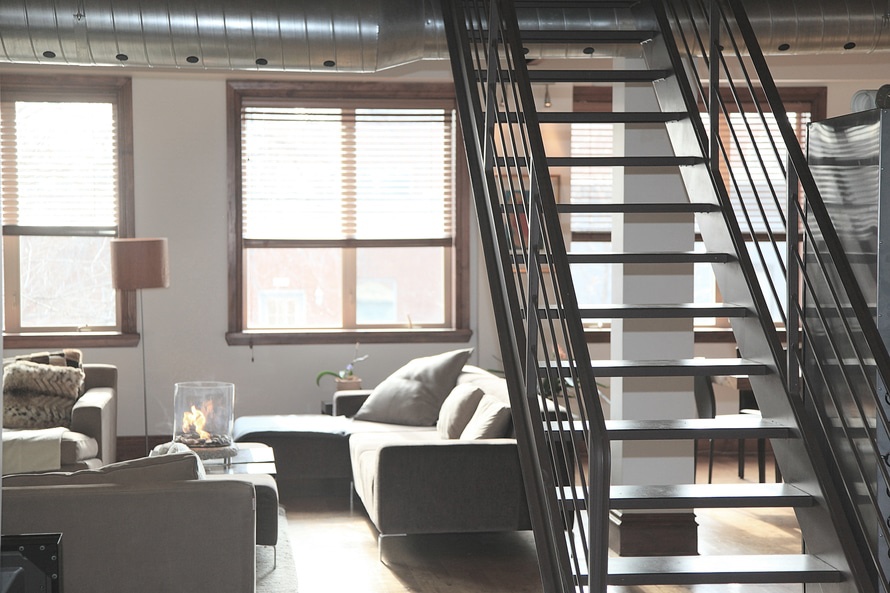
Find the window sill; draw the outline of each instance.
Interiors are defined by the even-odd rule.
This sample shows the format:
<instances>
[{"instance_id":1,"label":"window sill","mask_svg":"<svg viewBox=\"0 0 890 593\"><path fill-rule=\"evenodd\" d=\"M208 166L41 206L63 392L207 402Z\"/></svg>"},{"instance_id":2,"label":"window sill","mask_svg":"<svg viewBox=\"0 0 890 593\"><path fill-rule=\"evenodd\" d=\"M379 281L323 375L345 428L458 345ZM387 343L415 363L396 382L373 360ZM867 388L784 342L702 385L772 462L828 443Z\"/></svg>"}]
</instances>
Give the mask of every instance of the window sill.
<instances>
[{"instance_id":1,"label":"window sill","mask_svg":"<svg viewBox=\"0 0 890 593\"><path fill-rule=\"evenodd\" d=\"M44 349L59 348L72 348L133 347L139 345L140 335L136 333L123 334L116 332L37 332L33 333L3 334L3 349L15 349L38 348Z\"/></svg>"},{"instance_id":2,"label":"window sill","mask_svg":"<svg viewBox=\"0 0 890 593\"><path fill-rule=\"evenodd\" d=\"M317 344L366 343L423 343L446 342L468 342L472 335L472 331L468 329L451 330L447 329L424 329L420 330L376 330L297 332L227 332L226 342L231 346L246 346L300 344Z\"/></svg>"}]
</instances>

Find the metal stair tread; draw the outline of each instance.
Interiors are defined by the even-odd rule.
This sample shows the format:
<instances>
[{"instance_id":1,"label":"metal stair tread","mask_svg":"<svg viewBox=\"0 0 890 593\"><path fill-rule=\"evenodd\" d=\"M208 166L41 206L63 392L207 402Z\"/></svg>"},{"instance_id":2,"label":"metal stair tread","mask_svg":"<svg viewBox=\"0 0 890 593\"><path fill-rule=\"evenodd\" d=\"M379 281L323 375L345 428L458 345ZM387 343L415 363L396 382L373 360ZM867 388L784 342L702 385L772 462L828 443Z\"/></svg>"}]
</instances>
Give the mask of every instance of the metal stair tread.
<instances>
[{"instance_id":1,"label":"metal stair tread","mask_svg":"<svg viewBox=\"0 0 890 593\"><path fill-rule=\"evenodd\" d=\"M748 414L719 416L715 418L663 420L606 420L606 430L611 440L667 440L717 438L733 439L740 438L791 438L795 434L792 428L775 421Z\"/></svg>"},{"instance_id":2,"label":"metal stair tread","mask_svg":"<svg viewBox=\"0 0 890 593\"><path fill-rule=\"evenodd\" d=\"M589 157L547 157L549 167L619 167L623 166L642 167L661 167L690 166L705 163L705 158L698 156L656 156L611 156Z\"/></svg>"},{"instance_id":3,"label":"metal stair tread","mask_svg":"<svg viewBox=\"0 0 890 593\"><path fill-rule=\"evenodd\" d=\"M771 371L766 365L741 358L679 358L681 359L641 360L611 360L599 359L591 360L590 367L596 377L695 377L713 375L765 375ZM562 360L538 361L538 367L541 371L558 369L564 373L568 370L569 362Z\"/></svg>"},{"instance_id":4,"label":"metal stair tread","mask_svg":"<svg viewBox=\"0 0 890 593\"><path fill-rule=\"evenodd\" d=\"M652 420L605 420L606 433L610 440L669 440L763 438L769 439L792 438L796 435L793 428L773 420L749 414L719 416L715 418L674 419ZM568 438L587 432L587 422L579 420L554 420L547 423L545 434L551 438Z\"/></svg>"},{"instance_id":5,"label":"metal stair tread","mask_svg":"<svg viewBox=\"0 0 890 593\"><path fill-rule=\"evenodd\" d=\"M750 483L746 484L691 484L643 486L621 485L611 486L611 507L616 509L685 508L753 508L794 507L811 506L816 503L813 497L792 485L781 483Z\"/></svg>"},{"instance_id":6,"label":"metal stair tread","mask_svg":"<svg viewBox=\"0 0 890 593\"><path fill-rule=\"evenodd\" d=\"M640 360L591 360L591 366L596 376L691 376L760 375L767 374L770 370L764 365L739 358L693 358L689 359Z\"/></svg>"},{"instance_id":7,"label":"metal stair tread","mask_svg":"<svg viewBox=\"0 0 890 593\"><path fill-rule=\"evenodd\" d=\"M673 73L668 69L645 70L637 70L616 69L612 70L528 70L529 81L537 83L582 82L598 82L602 83L617 82L652 82L666 78ZM482 82L487 82L488 71L476 71L477 78Z\"/></svg>"},{"instance_id":8,"label":"metal stair tread","mask_svg":"<svg viewBox=\"0 0 890 593\"><path fill-rule=\"evenodd\" d=\"M663 112L659 111L649 112L581 112L568 112L547 111L536 113L539 123L660 123L683 120L690 116L685 112ZM501 122L508 121L515 122L520 120L522 114L514 112L507 113L499 112L498 117Z\"/></svg>"},{"instance_id":9,"label":"metal stair tread","mask_svg":"<svg viewBox=\"0 0 890 593\"><path fill-rule=\"evenodd\" d=\"M633 203L557 203L557 208L560 213L622 213L626 214L651 213L694 213L719 211L719 205L707 202L637 202Z\"/></svg>"},{"instance_id":10,"label":"metal stair tread","mask_svg":"<svg viewBox=\"0 0 890 593\"><path fill-rule=\"evenodd\" d=\"M677 167L698 165L706 162L703 157L695 156L651 155L649 156L605 156L583 157L547 157L547 167ZM507 167L523 169L528 168L529 162L525 157L506 157L500 156L495 158L495 162L500 167Z\"/></svg>"},{"instance_id":11,"label":"metal stair tread","mask_svg":"<svg viewBox=\"0 0 890 593\"><path fill-rule=\"evenodd\" d=\"M779 554L775 555L711 555L689 556L609 557L608 585L643 585L666 584L688 585L699 584L727 584L840 582L842 578L840 571L815 556L804 554Z\"/></svg>"},{"instance_id":12,"label":"metal stair tread","mask_svg":"<svg viewBox=\"0 0 890 593\"><path fill-rule=\"evenodd\" d=\"M748 483L744 484L689 484L667 485L613 485L610 489L610 509L682 509L705 508L767 508L812 506L815 502L814 497L792 485L781 483ZM581 487L563 487L557 491L557 498L563 505L576 509L586 510L586 498Z\"/></svg>"},{"instance_id":13,"label":"metal stair tread","mask_svg":"<svg viewBox=\"0 0 890 593\"><path fill-rule=\"evenodd\" d=\"M728 263L733 257L727 253L690 252L618 252L596 253L567 253L568 263L584 264L609 263L622 264L671 263Z\"/></svg>"},{"instance_id":14,"label":"metal stair tread","mask_svg":"<svg viewBox=\"0 0 890 593\"><path fill-rule=\"evenodd\" d=\"M598 305L592 307L580 306L579 311L582 319L629 318L647 318L651 319L721 317L744 317L750 315L751 311L744 306L725 303L688 303L684 304L631 304ZM551 310L551 314L555 311Z\"/></svg>"}]
</instances>

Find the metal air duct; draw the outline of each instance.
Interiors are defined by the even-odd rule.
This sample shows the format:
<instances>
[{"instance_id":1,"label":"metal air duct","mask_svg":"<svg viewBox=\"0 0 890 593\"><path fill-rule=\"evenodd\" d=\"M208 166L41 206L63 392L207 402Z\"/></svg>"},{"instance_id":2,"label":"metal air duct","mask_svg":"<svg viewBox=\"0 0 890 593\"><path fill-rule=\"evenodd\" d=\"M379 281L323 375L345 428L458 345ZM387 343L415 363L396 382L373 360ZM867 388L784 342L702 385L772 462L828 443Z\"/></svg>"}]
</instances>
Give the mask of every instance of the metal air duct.
<instances>
[{"instance_id":1,"label":"metal air duct","mask_svg":"<svg viewBox=\"0 0 890 593\"><path fill-rule=\"evenodd\" d=\"M420 60L448 58L438 0L175 0L1 0L0 5L0 62L12 63L123 66L187 69L233 70L373 72ZM882 0L747 0L746 5L765 52L822 53L887 51L890 47L888 5ZM524 27L534 29L599 29L651 24L652 15L626 9L574 9L548 8L546 0L542 0L540 8L520 10L519 17ZM530 47L530 57L588 57L592 55L616 55L619 47Z\"/></svg>"}]
</instances>

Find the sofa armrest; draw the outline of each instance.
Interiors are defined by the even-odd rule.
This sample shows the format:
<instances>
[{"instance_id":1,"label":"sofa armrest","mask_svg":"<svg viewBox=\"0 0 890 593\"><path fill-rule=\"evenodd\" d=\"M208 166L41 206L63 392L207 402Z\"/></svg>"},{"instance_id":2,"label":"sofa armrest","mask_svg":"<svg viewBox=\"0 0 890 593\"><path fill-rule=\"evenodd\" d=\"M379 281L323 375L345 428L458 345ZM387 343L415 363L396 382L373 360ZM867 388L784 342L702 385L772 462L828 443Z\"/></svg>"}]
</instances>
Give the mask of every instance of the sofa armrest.
<instances>
[{"instance_id":1,"label":"sofa armrest","mask_svg":"<svg viewBox=\"0 0 890 593\"><path fill-rule=\"evenodd\" d=\"M392 435L380 434L356 434L351 437L353 452L353 467L356 489L374 523L382 534L472 532L530 529L527 501L522 480L516 441L512 439L497 439L473 441L441 440L414 442L384 443Z\"/></svg>"},{"instance_id":2,"label":"sofa armrest","mask_svg":"<svg viewBox=\"0 0 890 593\"><path fill-rule=\"evenodd\" d=\"M117 410L115 389L108 387L93 387L85 392L74 405L72 412L71 430L95 438L98 444L99 456L103 464L116 462L117 418Z\"/></svg>"},{"instance_id":3,"label":"sofa armrest","mask_svg":"<svg viewBox=\"0 0 890 593\"><path fill-rule=\"evenodd\" d=\"M335 392L333 398L333 416L344 416L351 417L359 410L361 406L373 390L363 389L361 390L343 390Z\"/></svg>"},{"instance_id":4,"label":"sofa armrest","mask_svg":"<svg viewBox=\"0 0 890 593\"><path fill-rule=\"evenodd\" d=\"M254 488L251 484L241 481L211 481L195 480L128 486L113 484L3 488L2 534L40 533L62 533L62 591L211 591L225 593L241 593L254 590L255 562Z\"/></svg>"},{"instance_id":5,"label":"sofa armrest","mask_svg":"<svg viewBox=\"0 0 890 593\"><path fill-rule=\"evenodd\" d=\"M84 381L84 390L87 391L96 387L107 387L117 390L118 371L116 366L108 364L89 363L82 366L85 374Z\"/></svg>"}]
</instances>

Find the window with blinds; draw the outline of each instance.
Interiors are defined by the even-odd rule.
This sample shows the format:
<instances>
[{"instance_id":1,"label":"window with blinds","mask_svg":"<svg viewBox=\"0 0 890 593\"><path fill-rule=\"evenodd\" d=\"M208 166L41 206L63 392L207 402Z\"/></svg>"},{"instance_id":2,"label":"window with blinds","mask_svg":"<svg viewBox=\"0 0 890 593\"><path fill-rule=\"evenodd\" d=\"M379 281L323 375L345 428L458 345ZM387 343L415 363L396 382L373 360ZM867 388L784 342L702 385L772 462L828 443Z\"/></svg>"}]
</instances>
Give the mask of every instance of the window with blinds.
<instances>
[{"instance_id":1,"label":"window with blinds","mask_svg":"<svg viewBox=\"0 0 890 593\"><path fill-rule=\"evenodd\" d=\"M736 130L746 130L737 134L730 140L725 121L721 121L721 131L729 165L722 168L726 188L735 188L745 196L759 196L764 212L758 210L747 213L751 218L751 227L744 230L756 236L770 231L775 235L785 235L785 226L782 214L786 207L785 203L786 197L781 163L786 164L787 152L783 144L773 145L769 137L782 138L774 117L762 118L756 113L729 113L730 125ZM788 119L800 142L805 144L807 126L812 119L811 111L805 108L800 111L788 111ZM750 172L750 177L738 174L731 179L727 169ZM708 114L701 114L705 126L709 125ZM745 213L740 211L736 213L740 220L745 220ZM766 171L759 165L763 161Z\"/></svg>"},{"instance_id":2,"label":"window with blinds","mask_svg":"<svg viewBox=\"0 0 890 593\"><path fill-rule=\"evenodd\" d=\"M0 133L3 139L2 161L4 170L15 173L2 176L2 219L4 234L18 233L62 234L65 227L78 227L96 234L114 234L117 229L117 169L116 124L113 104L105 102L71 102L1 101L0 106Z\"/></svg>"},{"instance_id":3,"label":"window with blinds","mask_svg":"<svg viewBox=\"0 0 890 593\"><path fill-rule=\"evenodd\" d=\"M121 162L120 155L132 153L121 149L119 104L123 94L129 104L129 80L100 77L94 81L49 79L9 76L0 81L0 160L3 170L0 186L4 243L5 312L4 329L7 334L99 331L118 332L127 329L125 309L119 309L117 296L111 285L109 238L127 235L128 227L120 215L123 203L132 200L132 187L121 190L121 169L131 170L132 162Z\"/></svg>"},{"instance_id":4,"label":"window with blinds","mask_svg":"<svg viewBox=\"0 0 890 593\"><path fill-rule=\"evenodd\" d=\"M232 227L239 257L232 265L230 340L239 332L277 334L277 341L288 342L287 334L333 332L449 330L462 325L456 313L462 283L456 280L464 247L458 239L459 208L456 199L455 108L450 87L442 98L417 98L416 87L361 85L299 85L306 93L289 92L286 84L271 91L241 82L229 107L236 113L238 150L231 153L238 180L233 209L238 218Z\"/></svg>"},{"instance_id":5,"label":"window with blinds","mask_svg":"<svg viewBox=\"0 0 890 593\"><path fill-rule=\"evenodd\" d=\"M453 126L451 109L354 109L261 107L245 106L242 113L242 194L243 236L247 239L409 239L426 238L449 239L452 234L452 162Z\"/></svg>"}]
</instances>

